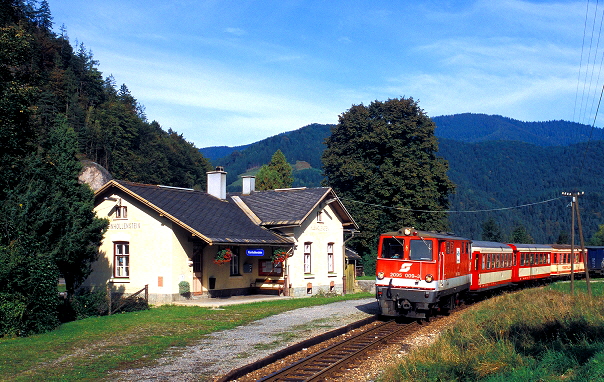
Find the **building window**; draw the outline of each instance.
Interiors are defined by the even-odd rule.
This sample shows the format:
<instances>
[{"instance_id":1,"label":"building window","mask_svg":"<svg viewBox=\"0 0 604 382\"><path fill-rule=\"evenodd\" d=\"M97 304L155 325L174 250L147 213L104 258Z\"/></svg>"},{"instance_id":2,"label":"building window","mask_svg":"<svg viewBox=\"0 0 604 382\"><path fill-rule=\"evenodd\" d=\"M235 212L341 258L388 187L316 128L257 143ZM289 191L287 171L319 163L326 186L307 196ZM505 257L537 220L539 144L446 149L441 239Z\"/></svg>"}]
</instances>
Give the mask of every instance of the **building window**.
<instances>
[{"instance_id":1,"label":"building window","mask_svg":"<svg viewBox=\"0 0 604 382\"><path fill-rule=\"evenodd\" d=\"M115 218L118 219L127 219L127 207L118 205L117 207L116 205L116 211Z\"/></svg>"},{"instance_id":2,"label":"building window","mask_svg":"<svg viewBox=\"0 0 604 382\"><path fill-rule=\"evenodd\" d=\"M328 271L328 272L333 273L335 268L334 265L334 258L333 247L333 243L328 243L327 248Z\"/></svg>"},{"instance_id":3,"label":"building window","mask_svg":"<svg viewBox=\"0 0 604 382\"><path fill-rule=\"evenodd\" d=\"M311 272L311 243L306 242L308 243L304 243L304 273L306 274L310 274Z\"/></svg>"},{"instance_id":4,"label":"building window","mask_svg":"<svg viewBox=\"0 0 604 382\"><path fill-rule=\"evenodd\" d=\"M317 214L317 222L319 223L323 223L323 213L322 211L318 211Z\"/></svg>"},{"instance_id":5,"label":"building window","mask_svg":"<svg viewBox=\"0 0 604 382\"><path fill-rule=\"evenodd\" d=\"M238 254L234 253L233 254L230 261L230 274L231 276L240 275L239 268L239 258Z\"/></svg>"},{"instance_id":6,"label":"building window","mask_svg":"<svg viewBox=\"0 0 604 382\"><path fill-rule=\"evenodd\" d=\"M129 242L116 242L114 246L114 277L119 278L129 277Z\"/></svg>"}]
</instances>

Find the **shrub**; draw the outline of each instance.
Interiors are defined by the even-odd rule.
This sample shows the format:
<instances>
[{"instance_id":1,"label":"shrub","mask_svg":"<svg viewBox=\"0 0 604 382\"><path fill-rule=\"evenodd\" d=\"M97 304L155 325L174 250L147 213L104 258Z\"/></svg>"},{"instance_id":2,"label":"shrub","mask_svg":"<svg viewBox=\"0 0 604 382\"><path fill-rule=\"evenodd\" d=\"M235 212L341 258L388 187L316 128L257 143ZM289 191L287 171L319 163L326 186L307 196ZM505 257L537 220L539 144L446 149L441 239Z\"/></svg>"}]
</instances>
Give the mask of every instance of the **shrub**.
<instances>
[{"instance_id":1,"label":"shrub","mask_svg":"<svg viewBox=\"0 0 604 382\"><path fill-rule=\"evenodd\" d=\"M108 303L106 291L103 289L92 290L80 289L76 293L71 299L70 303L75 315L74 319L78 320L83 318L106 315L108 314Z\"/></svg>"},{"instance_id":2,"label":"shrub","mask_svg":"<svg viewBox=\"0 0 604 382\"><path fill-rule=\"evenodd\" d=\"M185 281L181 281L178 285L179 289L179 294L183 295L184 296L188 296L190 292L190 286L189 282Z\"/></svg>"}]
</instances>

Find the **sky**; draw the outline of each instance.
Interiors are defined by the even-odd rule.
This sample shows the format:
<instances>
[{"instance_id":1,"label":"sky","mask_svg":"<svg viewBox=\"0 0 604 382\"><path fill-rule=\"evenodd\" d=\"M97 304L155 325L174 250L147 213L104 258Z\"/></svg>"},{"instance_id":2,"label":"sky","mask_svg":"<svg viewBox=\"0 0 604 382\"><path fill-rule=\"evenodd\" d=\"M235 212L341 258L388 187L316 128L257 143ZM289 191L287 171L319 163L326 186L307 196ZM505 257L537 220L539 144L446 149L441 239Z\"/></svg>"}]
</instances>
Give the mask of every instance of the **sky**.
<instances>
[{"instance_id":1,"label":"sky","mask_svg":"<svg viewBox=\"0 0 604 382\"><path fill-rule=\"evenodd\" d=\"M147 118L176 131L198 147L243 145L314 123L336 124L339 116L352 106L401 97L412 97L430 117L470 112L500 115L525 121L567 120L592 125L604 75L600 75L604 39L598 40L604 5L597 9L596 1L494 0L359 1L217 0L49 0L55 32L63 25L72 45L83 43L92 53L104 78L113 75L118 87L125 83L139 103L145 106Z\"/></svg>"}]
</instances>

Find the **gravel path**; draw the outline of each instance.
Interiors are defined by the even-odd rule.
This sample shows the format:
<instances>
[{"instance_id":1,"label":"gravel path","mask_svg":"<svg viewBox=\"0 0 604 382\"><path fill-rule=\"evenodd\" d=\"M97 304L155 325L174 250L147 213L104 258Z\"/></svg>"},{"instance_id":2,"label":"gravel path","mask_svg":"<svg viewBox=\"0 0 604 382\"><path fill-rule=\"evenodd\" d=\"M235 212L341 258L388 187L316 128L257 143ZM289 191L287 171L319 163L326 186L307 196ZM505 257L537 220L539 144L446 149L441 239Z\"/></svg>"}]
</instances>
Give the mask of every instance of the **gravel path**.
<instances>
[{"instance_id":1,"label":"gravel path","mask_svg":"<svg viewBox=\"0 0 604 382\"><path fill-rule=\"evenodd\" d=\"M216 332L208 335L193 346L175 348L159 360L157 366L138 369L132 369L114 373L110 376L110 380L129 381L185 381L212 380L230 371L265 357L292 344L370 316L378 313L378 307L374 298L344 301L324 305L298 309L276 315L230 330Z\"/></svg>"}]
</instances>

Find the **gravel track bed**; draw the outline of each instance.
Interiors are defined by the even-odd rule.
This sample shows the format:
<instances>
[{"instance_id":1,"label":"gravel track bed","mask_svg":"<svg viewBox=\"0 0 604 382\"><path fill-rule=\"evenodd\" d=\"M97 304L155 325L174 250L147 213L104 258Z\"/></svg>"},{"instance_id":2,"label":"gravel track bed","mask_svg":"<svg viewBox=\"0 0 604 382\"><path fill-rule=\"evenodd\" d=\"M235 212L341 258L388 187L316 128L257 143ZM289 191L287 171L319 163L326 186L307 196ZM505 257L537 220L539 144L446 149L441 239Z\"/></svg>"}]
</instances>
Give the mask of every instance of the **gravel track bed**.
<instances>
[{"instance_id":1,"label":"gravel track bed","mask_svg":"<svg viewBox=\"0 0 604 382\"><path fill-rule=\"evenodd\" d=\"M293 344L320 334L379 313L375 298L357 300L343 301L330 304L293 310L269 317L229 330L211 333L194 345L172 349L163 357L159 359L156 366L118 371L110 374L108 379L122 381L209 381L214 380L232 370L256 361Z\"/></svg>"},{"instance_id":2,"label":"gravel track bed","mask_svg":"<svg viewBox=\"0 0 604 382\"><path fill-rule=\"evenodd\" d=\"M406 337L404 341L385 347L378 351L372 353L370 357L346 372L345 379L357 382L375 381L385 368L396 363L403 357L416 348L429 345L435 341L443 329L453 324L461 312L456 312L448 316L439 317L437 320L420 328L414 333ZM360 330L366 330L376 324L369 324L365 326L348 333L343 334L331 340L312 346L305 351L293 354L283 359L277 364L268 365L263 368L237 379L238 382L251 382L255 381L303 358L315 352L317 352L341 340L354 334Z\"/></svg>"}]
</instances>

